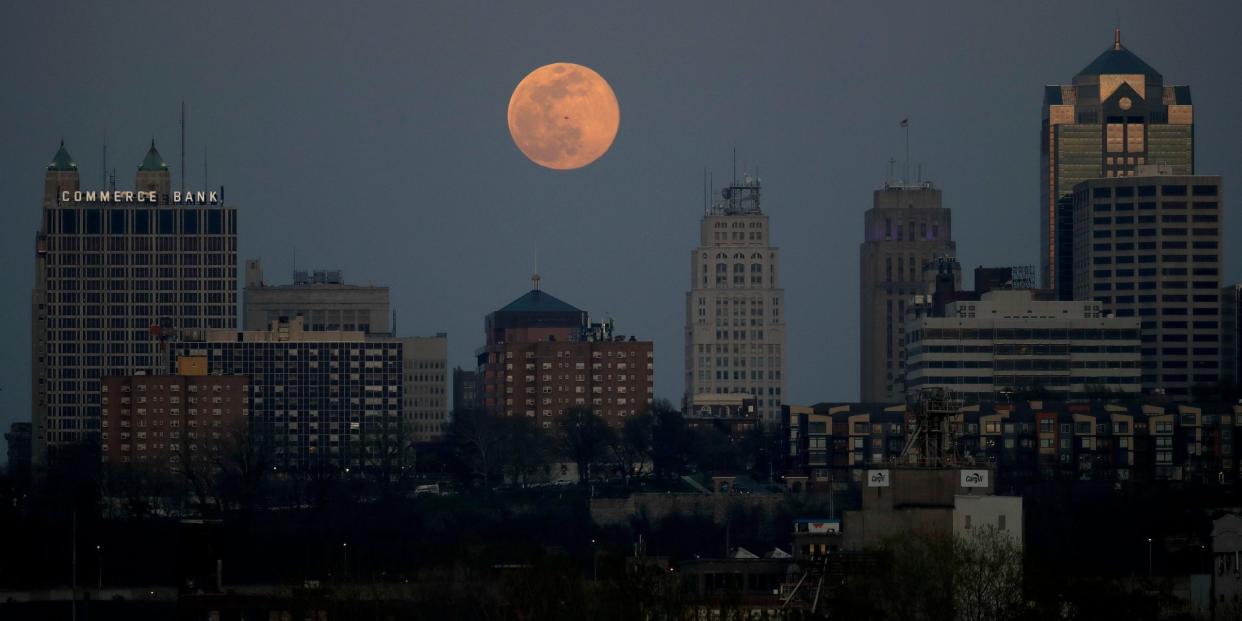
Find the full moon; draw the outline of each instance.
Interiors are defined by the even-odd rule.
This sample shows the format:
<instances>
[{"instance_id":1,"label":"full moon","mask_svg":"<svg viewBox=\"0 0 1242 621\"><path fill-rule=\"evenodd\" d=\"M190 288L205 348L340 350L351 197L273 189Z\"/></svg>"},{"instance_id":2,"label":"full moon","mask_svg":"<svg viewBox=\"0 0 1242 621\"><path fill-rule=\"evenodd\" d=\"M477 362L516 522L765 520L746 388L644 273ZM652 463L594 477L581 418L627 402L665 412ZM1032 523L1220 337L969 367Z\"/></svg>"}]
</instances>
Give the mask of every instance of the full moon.
<instances>
[{"instance_id":1,"label":"full moon","mask_svg":"<svg viewBox=\"0 0 1242 621\"><path fill-rule=\"evenodd\" d=\"M508 124L511 135L517 147L533 162L550 169L569 170L583 167L593 162L607 152L614 140L619 126L619 107L615 94L604 78L588 67L570 63L555 63L540 67L527 75L515 88L508 105Z\"/></svg>"}]
</instances>

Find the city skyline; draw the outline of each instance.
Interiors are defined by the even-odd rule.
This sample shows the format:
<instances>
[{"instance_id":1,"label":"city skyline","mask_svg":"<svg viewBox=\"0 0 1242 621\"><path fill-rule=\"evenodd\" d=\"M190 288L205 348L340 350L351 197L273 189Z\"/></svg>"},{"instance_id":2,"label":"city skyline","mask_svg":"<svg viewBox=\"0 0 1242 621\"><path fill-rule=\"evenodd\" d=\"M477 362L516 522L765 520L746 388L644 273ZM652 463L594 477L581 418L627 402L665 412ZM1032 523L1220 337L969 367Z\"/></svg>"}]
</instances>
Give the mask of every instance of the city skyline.
<instances>
[{"instance_id":1,"label":"city skyline","mask_svg":"<svg viewBox=\"0 0 1242 621\"><path fill-rule=\"evenodd\" d=\"M450 366L469 365L469 353L478 343L478 319L495 304L524 292L537 247L546 286L656 342L656 396L676 401L680 393L684 251L691 246L701 207L700 178L705 164L720 182L728 177L728 152L736 145L744 169L762 175L789 298L788 403L856 397L857 300L832 291L857 291L853 250L869 194L884 181L890 157L902 158L899 120L911 118L915 163L945 191L945 206L953 208L962 265L1037 263L1036 178L1038 110L1033 103L1043 85L1061 82L1111 43L1114 14L1102 7L1062 29L1061 46L1033 53L1035 33L1006 28L1032 12L1053 28L1054 9L1024 9L1011 16L987 8L931 38L898 24L893 57L866 41L820 41L812 27L789 34L788 43L753 46L731 40L720 50L678 48L667 32L637 63L627 64L616 39L595 50L585 34L562 34L509 60L501 73L455 83L443 102L403 101L401 89L385 91L387 74L347 80L348 65L333 65L328 73L355 91L369 85L374 92L348 101L354 114L327 121L317 117L330 108L329 80L283 71L280 53L257 43L246 51L269 52L254 74L210 74L191 84L195 57L172 46L176 38L128 42L51 79L36 80L27 72L65 67L91 50L85 13L58 26L75 37L15 73L21 93L0 108L23 122L1 162L11 176L10 223L3 236L6 290L30 291L31 232L37 228L39 178L62 132L80 167L83 188L101 187L103 131L108 133L108 157L124 185L153 133L178 183L177 105L184 98L189 106L187 165L192 189L223 184L239 214L239 258L262 258L276 275L300 266L341 268L359 280L389 286L405 333L450 333ZM502 114L505 95L529 68L564 57L594 66L612 82L623 107L644 113L626 118L613 150L584 171L558 177L529 165L507 141ZM1126 45L1176 83L1193 85L1196 96L1196 172L1236 179L1242 163L1225 149L1239 122L1224 112L1238 87L1212 58L1235 58L1237 44L1226 37L1199 36L1231 22L1229 6L1193 25L1161 17L1157 5L1143 5L1122 27ZM955 54L1013 53L1023 70L985 66L1003 102L1021 110L992 119L953 95L953 84L971 81L953 70ZM170 58L151 60L167 88L134 100L139 78L122 75L92 103L83 94L100 87L91 71L116 66L149 44L175 48ZM29 357L17 347L0 361L0 426L27 418ZM0 309L6 343L26 344L29 307L21 294ZM421 127L419 112L434 118L458 105L473 126L447 123L462 144L446 145ZM676 11L677 22L705 29L750 18L762 29L768 17L745 9L692 17ZM848 23L879 23L869 8L823 15L831 33L848 39ZM37 28L7 35L5 45L43 51L62 36ZM365 60L404 40L385 29L358 45ZM1017 162L984 162L978 151L1012 136ZM471 58L451 57L419 76L443 82L472 63ZM997 25L968 42L940 49L941 37L991 21ZM276 95L258 79L267 69L277 83L309 94L302 103ZM680 51L709 61L693 75L664 59ZM799 80L794 62L830 61L821 78ZM1165 29L1194 34L1203 46L1185 53ZM700 93L658 93L683 77ZM908 60L931 46L938 52L917 72ZM612 230L604 238L572 239L566 230ZM1226 216L1226 245L1238 245L1238 222ZM868 61L863 67L843 66L850 45ZM1005 202L1005 235L995 235L997 202ZM495 254L477 255L476 248L490 245L508 262L496 270ZM1224 283L1239 280L1237 261L1225 263ZM208 37L222 27L209 16L199 15ZM294 40L301 54L321 53L309 40ZM684 139L667 140L668 128L687 124ZM885 70L908 71L890 84L880 78ZM697 111L704 93L721 109ZM845 352L836 362L817 355L824 350ZM568 19L600 17L576 8ZM239 90L252 96L236 99L219 94ZM967 134L958 152L946 145ZM794 108L777 120L782 104ZM944 87L929 92L923 80ZM471 184L481 176L497 183Z\"/></svg>"}]
</instances>

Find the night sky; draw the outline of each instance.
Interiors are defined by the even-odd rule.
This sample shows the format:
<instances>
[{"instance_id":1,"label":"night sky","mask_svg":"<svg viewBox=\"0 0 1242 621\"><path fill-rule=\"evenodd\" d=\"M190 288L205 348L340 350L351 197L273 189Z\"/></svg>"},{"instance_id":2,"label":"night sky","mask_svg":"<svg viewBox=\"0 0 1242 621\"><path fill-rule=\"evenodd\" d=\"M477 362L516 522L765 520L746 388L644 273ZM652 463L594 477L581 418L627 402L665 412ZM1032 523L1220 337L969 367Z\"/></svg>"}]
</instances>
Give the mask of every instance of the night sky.
<instances>
[{"instance_id":1,"label":"night sky","mask_svg":"<svg viewBox=\"0 0 1242 621\"><path fill-rule=\"evenodd\" d=\"M153 137L179 182L178 114L182 99L188 107L188 186L219 185L239 212L240 259L262 258L268 282L289 282L294 263L301 269L342 269L348 281L389 285L401 335L449 333L450 365L472 366L485 315L529 290L536 252L544 290L599 317L613 316L620 332L656 342L656 396L680 401L685 297L703 202L703 169L726 181L735 147L740 171L758 172L781 258L787 310L787 403L858 399L858 257L864 211L895 157L903 170L902 118L910 117L911 166L944 190L964 271L979 265L1037 264L1040 103L1044 83L1064 83L1110 45L1119 18L1125 45L1165 75L1165 83L1191 85L1196 119L1196 172L1226 178L1227 282L1242 280L1242 224L1229 198L1242 176L1242 116L1237 113L1242 96L1242 2L1017 3L986 1L942 3L645 3L452 2L191 4L163 2L6 4L0 23L0 168L7 219L0 231L0 425L30 418L30 291L44 170L62 136L80 167L84 190L100 187L104 135L120 187L132 187L134 172ZM539 168L519 152L508 135L505 113L511 90L531 69L558 60L589 66L608 79L621 104L621 128L611 151L585 169L563 172Z\"/></svg>"}]
</instances>

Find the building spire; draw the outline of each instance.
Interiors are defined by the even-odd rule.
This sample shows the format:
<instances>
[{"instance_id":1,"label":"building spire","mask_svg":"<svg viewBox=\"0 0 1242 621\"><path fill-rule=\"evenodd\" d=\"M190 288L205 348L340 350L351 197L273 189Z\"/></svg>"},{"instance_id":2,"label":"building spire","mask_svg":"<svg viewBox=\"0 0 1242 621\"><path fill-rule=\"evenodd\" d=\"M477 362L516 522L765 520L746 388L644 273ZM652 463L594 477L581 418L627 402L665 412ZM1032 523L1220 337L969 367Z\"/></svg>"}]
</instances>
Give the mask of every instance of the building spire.
<instances>
[{"instance_id":1,"label":"building spire","mask_svg":"<svg viewBox=\"0 0 1242 621\"><path fill-rule=\"evenodd\" d=\"M541 278L537 272L531 275L531 279L533 291L534 290L538 291L540 287L540 282Z\"/></svg>"},{"instance_id":2,"label":"building spire","mask_svg":"<svg viewBox=\"0 0 1242 621\"><path fill-rule=\"evenodd\" d=\"M1121 50L1122 48L1121 41L1120 26L1115 27L1115 32L1113 48L1115 50Z\"/></svg>"}]
</instances>

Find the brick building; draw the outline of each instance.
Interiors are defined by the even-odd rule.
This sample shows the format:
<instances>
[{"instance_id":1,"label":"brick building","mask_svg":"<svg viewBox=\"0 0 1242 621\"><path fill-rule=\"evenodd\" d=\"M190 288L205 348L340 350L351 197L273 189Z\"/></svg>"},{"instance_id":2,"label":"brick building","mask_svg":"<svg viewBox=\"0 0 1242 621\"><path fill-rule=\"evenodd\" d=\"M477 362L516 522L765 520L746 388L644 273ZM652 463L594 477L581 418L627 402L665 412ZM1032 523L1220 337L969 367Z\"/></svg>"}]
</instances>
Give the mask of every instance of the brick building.
<instances>
[{"instance_id":1,"label":"brick building","mask_svg":"<svg viewBox=\"0 0 1242 621\"><path fill-rule=\"evenodd\" d=\"M103 378L101 385L101 457L107 463L143 463L174 470L197 456L209 456L225 451L236 434L246 432L248 379L243 376L201 374L203 369L187 369L185 374L111 376Z\"/></svg>"},{"instance_id":2,"label":"brick building","mask_svg":"<svg viewBox=\"0 0 1242 621\"><path fill-rule=\"evenodd\" d=\"M586 313L540 290L536 274L533 289L506 306L488 315L485 322L487 344L478 351L478 366L482 384L482 407L493 414L520 415L536 418L542 428L551 429L555 418L571 408L584 407L603 417L613 426L620 427L625 417L644 413L653 398L653 343L613 334L613 322L590 324Z\"/></svg>"}]
</instances>

